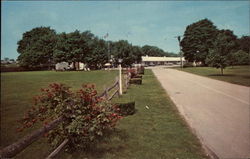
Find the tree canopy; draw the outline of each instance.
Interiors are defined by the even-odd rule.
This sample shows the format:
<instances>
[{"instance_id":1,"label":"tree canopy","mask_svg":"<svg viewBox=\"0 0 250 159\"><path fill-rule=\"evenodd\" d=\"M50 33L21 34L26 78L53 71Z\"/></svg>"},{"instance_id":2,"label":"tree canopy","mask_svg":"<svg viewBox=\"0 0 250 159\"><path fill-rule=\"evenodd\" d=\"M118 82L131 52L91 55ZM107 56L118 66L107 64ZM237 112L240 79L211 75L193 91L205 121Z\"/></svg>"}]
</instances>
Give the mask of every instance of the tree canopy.
<instances>
[{"instance_id":1,"label":"tree canopy","mask_svg":"<svg viewBox=\"0 0 250 159\"><path fill-rule=\"evenodd\" d=\"M181 41L180 45L181 45L184 56L187 60L191 62L195 61L197 62L201 62L205 65L205 60L207 55L209 51L209 49L213 48L213 42L217 35L218 31L218 30L215 25L211 21L207 19L204 19L187 26L185 31L184 33L184 37Z\"/></svg>"},{"instance_id":2,"label":"tree canopy","mask_svg":"<svg viewBox=\"0 0 250 159\"><path fill-rule=\"evenodd\" d=\"M23 38L19 41L18 42L18 46L17 50L20 55L19 54L18 61L19 61L21 66L27 67L31 67L47 65L51 63L53 58L53 49L56 44L57 41L56 34L55 30L51 29L49 28L51 27L39 27L31 30L23 34Z\"/></svg>"},{"instance_id":3,"label":"tree canopy","mask_svg":"<svg viewBox=\"0 0 250 159\"><path fill-rule=\"evenodd\" d=\"M62 33L58 35L58 38L57 43L54 49L54 59L56 62L60 62L65 61L72 63L78 62L82 62L86 63L88 60L89 55L92 50L92 46L94 35L88 31L81 33L79 32L81 31L76 30L76 31L66 34L67 33Z\"/></svg>"},{"instance_id":4,"label":"tree canopy","mask_svg":"<svg viewBox=\"0 0 250 159\"><path fill-rule=\"evenodd\" d=\"M222 69L221 70L221 74L223 74L223 69L230 64L230 58L232 53L237 49L236 40L237 37L234 35L232 31L228 30L220 30L216 38L213 43L214 47L213 48L209 50L209 53L206 59L206 63L210 66L218 68ZM231 59L234 60L236 59Z\"/></svg>"},{"instance_id":5,"label":"tree canopy","mask_svg":"<svg viewBox=\"0 0 250 159\"><path fill-rule=\"evenodd\" d=\"M122 64L124 66L130 66L134 63L141 63L141 57L146 55L151 56L179 56L173 53L169 53L155 46L146 45L142 47L133 45L126 40L112 41L106 41L103 39L96 36L89 31L81 32L77 30L67 33L63 32L61 33L57 33L49 27L38 27L24 33L22 39L18 43L18 51L20 54L18 58L20 65L29 68L34 68L38 67L51 65L56 63L65 61L66 62L73 63L74 67L76 62L81 62L85 64L92 69L99 69L103 67L105 63L110 62L115 65L119 64L118 63L118 59L123 59ZM112 55L112 61L110 60Z\"/></svg>"},{"instance_id":6,"label":"tree canopy","mask_svg":"<svg viewBox=\"0 0 250 159\"><path fill-rule=\"evenodd\" d=\"M250 53L250 36L242 36L241 38L237 39L237 43L239 47L239 50L241 50L245 52Z\"/></svg>"},{"instance_id":7,"label":"tree canopy","mask_svg":"<svg viewBox=\"0 0 250 159\"><path fill-rule=\"evenodd\" d=\"M250 36L242 36L241 38L237 38L231 30L219 30L213 23L213 22L207 19L203 19L198 21L187 26L185 31L184 36L180 43L185 59L191 62L202 62L203 65L208 65L219 68L223 70L226 66L230 65L232 66L238 64L248 64L247 60L242 60L243 56L247 59L247 53L249 57Z\"/></svg>"},{"instance_id":8,"label":"tree canopy","mask_svg":"<svg viewBox=\"0 0 250 159\"><path fill-rule=\"evenodd\" d=\"M131 66L136 60L136 55L133 54L132 51L133 48L131 44L127 43L129 42L125 40L120 40L117 42L115 42L111 44L111 54L113 55L114 59L114 63L117 64L120 62L117 60L121 59L123 60L121 64L124 66Z\"/></svg>"}]
</instances>

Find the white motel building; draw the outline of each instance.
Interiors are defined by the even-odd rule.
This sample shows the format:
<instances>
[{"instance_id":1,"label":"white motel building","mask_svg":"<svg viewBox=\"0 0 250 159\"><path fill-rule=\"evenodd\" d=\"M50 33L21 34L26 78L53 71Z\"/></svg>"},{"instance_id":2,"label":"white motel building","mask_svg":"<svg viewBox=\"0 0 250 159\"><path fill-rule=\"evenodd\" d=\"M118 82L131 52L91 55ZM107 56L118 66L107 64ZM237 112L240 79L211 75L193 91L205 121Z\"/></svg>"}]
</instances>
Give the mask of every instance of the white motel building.
<instances>
[{"instance_id":1,"label":"white motel building","mask_svg":"<svg viewBox=\"0 0 250 159\"><path fill-rule=\"evenodd\" d=\"M181 63L181 58L179 57L158 57L146 56L142 56L142 65L147 66L165 65L180 65ZM182 57L183 65L186 62L184 57Z\"/></svg>"}]
</instances>

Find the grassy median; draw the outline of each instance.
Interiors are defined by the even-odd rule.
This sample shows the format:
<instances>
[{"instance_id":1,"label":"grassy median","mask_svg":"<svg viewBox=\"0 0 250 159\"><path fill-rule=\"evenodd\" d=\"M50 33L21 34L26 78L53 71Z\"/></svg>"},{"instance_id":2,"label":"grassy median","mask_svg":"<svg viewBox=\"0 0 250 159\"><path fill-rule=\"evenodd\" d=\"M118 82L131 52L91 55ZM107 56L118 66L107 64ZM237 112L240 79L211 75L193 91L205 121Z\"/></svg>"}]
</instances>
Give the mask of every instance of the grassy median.
<instances>
[{"instance_id":1,"label":"grassy median","mask_svg":"<svg viewBox=\"0 0 250 159\"><path fill-rule=\"evenodd\" d=\"M213 68L211 67L189 67L181 69L182 68L174 68L176 69L187 72L203 76L211 78L218 80L224 81L232 83L246 86L250 86L250 66L235 66L233 67L227 67L224 71L224 75L221 75L220 73L220 69Z\"/></svg>"}]
</instances>

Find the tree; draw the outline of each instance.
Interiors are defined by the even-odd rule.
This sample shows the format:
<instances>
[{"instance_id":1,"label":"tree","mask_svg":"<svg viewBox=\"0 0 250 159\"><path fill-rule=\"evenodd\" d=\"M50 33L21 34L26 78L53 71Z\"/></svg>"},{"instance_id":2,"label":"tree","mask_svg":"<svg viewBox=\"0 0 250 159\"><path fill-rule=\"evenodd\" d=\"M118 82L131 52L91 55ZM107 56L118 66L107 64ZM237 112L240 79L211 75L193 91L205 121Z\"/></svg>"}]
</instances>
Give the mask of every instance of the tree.
<instances>
[{"instance_id":1,"label":"tree","mask_svg":"<svg viewBox=\"0 0 250 159\"><path fill-rule=\"evenodd\" d=\"M181 45L184 56L189 62L194 62L194 61L198 62L202 62L204 65L208 52L209 54L209 49L213 49L213 42L217 35L218 31L216 27L211 21L207 19L204 19L187 26L186 31L185 29L184 37L181 41L180 45Z\"/></svg>"},{"instance_id":2,"label":"tree","mask_svg":"<svg viewBox=\"0 0 250 159\"><path fill-rule=\"evenodd\" d=\"M56 42L56 32L52 29L49 28L51 27L38 27L24 33L22 39L17 42L18 46L17 50L20 55L18 56L18 60L21 66L29 68L40 67L46 65L50 65L53 61L52 62L53 53Z\"/></svg>"},{"instance_id":3,"label":"tree","mask_svg":"<svg viewBox=\"0 0 250 159\"><path fill-rule=\"evenodd\" d=\"M238 51L233 53L233 58L235 62L235 64L240 65L246 65L250 64L250 60L249 53L246 52L242 50L238 50Z\"/></svg>"},{"instance_id":4,"label":"tree","mask_svg":"<svg viewBox=\"0 0 250 159\"><path fill-rule=\"evenodd\" d=\"M134 63L140 63L141 61L141 57L143 54L142 48L138 46L132 46L132 53L134 56Z\"/></svg>"},{"instance_id":5,"label":"tree","mask_svg":"<svg viewBox=\"0 0 250 159\"><path fill-rule=\"evenodd\" d=\"M161 49L155 46L146 45L145 44L142 48L143 55L146 56L146 55L151 56L159 57L166 56L165 52Z\"/></svg>"},{"instance_id":6,"label":"tree","mask_svg":"<svg viewBox=\"0 0 250 159\"><path fill-rule=\"evenodd\" d=\"M7 56L6 58L5 56L4 61L8 62L10 60Z\"/></svg>"},{"instance_id":7,"label":"tree","mask_svg":"<svg viewBox=\"0 0 250 159\"><path fill-rule=\"evenodd\" d=\"M131 44L127 43L129 42L125 40L119 40L121 41L111 43L111 53L114 57L114 63L115 65L119 64L118 59L122 59L123 60L121 64L125 67L130 66L136 61L136 55L133 54L132 49L133 48Z\"/></svg>"},{"instance_id":8,"label":"tree","mask_svg":"<svg viewBox=\"0 0 250 159\"><path fill-rule=\"evenodd\" d=\"M86 57L91 51L90 44L91 46L91 40L93 39L94 35L88 31L81 33L77 30L76 31L66 34L67 33L62 33L58 35L58 38L54 53L54 59L56 62L60 62L65 61L71 63L73 63L74 69L75 67L75 63L77 62L81 62L86 63L87 61Z\"/></svg>"},{"instance_id":9,"label":"tree","mask_svg":"<svg viewBox=\"0 0 250 159\"><path fill-rule=\"evenodd\" d=\"M250 45L250 36L243 36L239 39L237 39L237 43L239 46L239 50L241 50L247 53L250 53L249 47Z\"/></svg>"},{"instance_id":10,"label":"tree","mask_svg":"<svg viewBox=\"0 0 250 159\"><path fill-rule=\"evenodd\" d=\"M103 67L106 62L107 64L108 60L108 45L104 40L96 38L94 38L90 46L91 51L86 55L85 60L85 61L91 69L99 69Z\"/></svg>"},{"instance_id":11,"label":"tree","mask_svg":"<svg viewBox=\"0 0 250 159\"><path fill-rule=\"evenodd\" d=\"M211 49L210 48L209 53L206 59L206 62L209 66L219 68L221 69L221 73L223 76L223 69L230 64L229 57L232 51L236 49L236 38L237 38L233 33L232 31L228 30L220 30L213 44L214 45L213 49Z\"/></svg>"}]
</instances>

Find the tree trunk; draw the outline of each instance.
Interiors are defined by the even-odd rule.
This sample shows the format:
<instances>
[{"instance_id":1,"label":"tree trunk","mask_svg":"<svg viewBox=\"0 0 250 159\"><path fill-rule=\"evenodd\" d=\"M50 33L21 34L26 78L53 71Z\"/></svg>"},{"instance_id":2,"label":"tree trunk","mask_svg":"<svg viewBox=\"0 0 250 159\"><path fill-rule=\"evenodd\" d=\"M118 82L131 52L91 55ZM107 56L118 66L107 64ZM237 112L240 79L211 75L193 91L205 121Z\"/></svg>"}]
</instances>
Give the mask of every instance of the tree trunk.
<instances>
[{"instance_id":1,"label":"tree trunk","mask_svg":"<svg viewBox=\"0 0 250 159\"><path fill-rule=\"evenodd\" d=\"M64 119L65 118L61 117L53 121L47 125L37 130L31 134L30 134L26 136L14 143L8 146L1 150L0 151L0 158L11 158L18 154L19 153L32 143L37 140L40 136L48 132L60 124Z\"/></svg>"},{"instance_id":2,"label":"tree trunk","mask_svg":"<svg viewBox=\"0 0 250 159\"><path fill-rule=\"evenodd\" d=\"M221 66L221 75L223 75L223 68Z\"/></svg>"},{"instance_id":3,"label":"tree trunk","mask_svg":"<svg viewBox=\"0 0 250 159\"><path fill-rule=\"evenodd\" d=\"M73 67L73 68L71 69L76 70L75 67L75 62L72 62L73 64L72 63Z\"/></svg>"}]
</instances>

